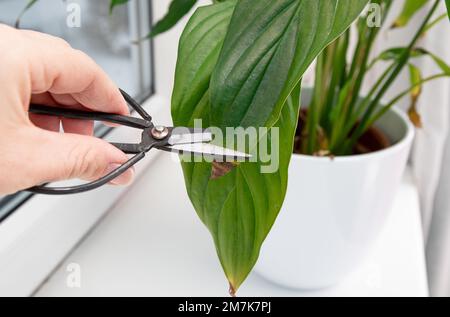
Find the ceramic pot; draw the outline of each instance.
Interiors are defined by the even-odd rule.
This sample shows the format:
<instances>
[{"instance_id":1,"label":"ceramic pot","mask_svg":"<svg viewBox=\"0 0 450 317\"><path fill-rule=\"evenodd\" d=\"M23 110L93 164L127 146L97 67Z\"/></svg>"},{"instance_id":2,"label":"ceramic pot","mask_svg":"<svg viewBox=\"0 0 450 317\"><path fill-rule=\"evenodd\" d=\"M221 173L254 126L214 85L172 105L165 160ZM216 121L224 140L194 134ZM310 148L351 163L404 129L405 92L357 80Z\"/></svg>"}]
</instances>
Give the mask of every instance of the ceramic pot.
<instances>
[{"instance_id":1,"label":"ceramic pot","mask_svg":"<svg viewBox=\"0 0 450 317\"><path fill-rule=\"evenodd\" d=\"M269 280L288 287L304 289L315 289L327 287L338 283L349 273L355 270L372 247L388 217L408 159L414 135L414 129L405 115L400 110L392 109L375 125L392 141L392 146L384 150L364 155L331 158L321 158L294 154L289 169L289 181L286 199L275 224L262 248L259 260L255 268L258 273ZM307 105L311 94L311 90L304 90L302 100Z\"/></svg>"}]
</instances>

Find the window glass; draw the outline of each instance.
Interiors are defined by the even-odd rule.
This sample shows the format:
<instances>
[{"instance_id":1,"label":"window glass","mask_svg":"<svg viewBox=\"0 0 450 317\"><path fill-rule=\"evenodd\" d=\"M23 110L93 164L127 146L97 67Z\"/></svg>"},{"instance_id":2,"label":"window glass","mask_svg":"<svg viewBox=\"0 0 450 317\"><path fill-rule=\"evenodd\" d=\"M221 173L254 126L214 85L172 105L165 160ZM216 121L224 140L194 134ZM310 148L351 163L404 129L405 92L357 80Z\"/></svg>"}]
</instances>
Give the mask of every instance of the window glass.
<instances>
[{"instance_id":1,"label":"window glass","mask_svg":"<svg viewBox=\"0 0 450 317\"><path fill-rule=\"evenodd\" d=\"M135 0L126 5L117 7L111 16L109 12L110 0L76 0L71 1L55 0L38 0L21 18L20 27L47 33L56 36L64 38L75 48L83 51L93 58L108 74L116 83L120 87L136 98L141 99L150 95L152 91L152 84L151 45L150 41L136 41L149 33L151 23L150 4L145 0ZM0 23L14 26L16 19L30 0L0 0ZM30 196L24 192L17 195L6 197L0 197L0 221ZM97 135L105 134L106 130L97 130Z\"/></svg>"}]
</instances>

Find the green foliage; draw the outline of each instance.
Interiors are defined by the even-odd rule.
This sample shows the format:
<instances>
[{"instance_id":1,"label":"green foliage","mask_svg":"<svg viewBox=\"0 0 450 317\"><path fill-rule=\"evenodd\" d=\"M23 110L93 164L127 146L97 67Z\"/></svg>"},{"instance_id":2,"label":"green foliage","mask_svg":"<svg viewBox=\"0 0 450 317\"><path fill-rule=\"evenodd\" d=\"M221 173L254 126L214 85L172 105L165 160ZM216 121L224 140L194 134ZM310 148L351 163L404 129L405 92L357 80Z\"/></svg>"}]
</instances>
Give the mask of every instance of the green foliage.
<instances>
[{"instance_id":1,"label":"green foliage","mask_svg":"<svg viewBox=\"0 0 450 317\"><path fill-rule=\"evenodd\" d=\"M418 12L428 3L429 3L429 0L405 0L405 5L404 3L403 9L401 13L397 18L393 24L392 27L403 27L407 25L414 15Z\"/></svg>"},{"instance_id":2,"label":"green foliage","mask_svg":"<svg viewBox=\"0 0 450 317\"><path fill-rule=\"evenodd\" d=\"M447 9L448 13L449 21L450 19L450 0L445 0L446 2Z\"/></svg>"},{"instance_id":3,"label":"green foliage","mask_svg":"<svg viewBox=\"0 0 450 317\"><path fill-rule=\"evenodd\" d=\"M197 2L197 0L172 0L172 2L170 3L168 11L164 17L153 26L151 32L145 37L148 38L154 37L169 30L177 24L194 6ZM127 4L130 0L111 0L110 7L110 13L112 13L114 8L119 5Z\"/></svg>"},{"instance_id":4,"label":"green foliage","mask_svg":"<svg viewBox=\"0 0 450 317\"><path fill-rule=\"evenodd\" d=\"M410 57L411 59L428 56L433 60L438 68L444 73L450 76L450 66L446 62L436 55L430 52L423 48L415 48L410 51ZM404 47L395 47L386 50L381 53L374 62L381 60L386 61L393 61L398 60L403 53L404 53L405 49Z\"/></svg>"},{"instance_id":5,"label":"green foliage","mask_svg":"<svg viewBox=\"0 0 450 317\"><path fill-rule=\"evenodd\" d=\"M411 121L416 127L420 128L422 127L422 123L420 115L417 110L417 102L419 98L422 91L422 84L421 86L422 79L422 75L420 69L412 64L408 65L410 77L410 81L412 85L412 88L410 92L411 96L411 105L408 112Z\"/></svg>"},{"instance_id":6,"label":"green foliage","mask_svg":"<svg viewBox=\"0 0 450 317\"><path fill-rule=\"evenodd\" d=\"M286 193L288 166L292 152L294 136L298 120L300 93L300 80L304 72L319 52L343 32L360 13L368 1L364 0L339 1L335 0L260 0L256 2L251 0L231 0L198 9L191 18L180 40L174 90L172 101L172 116L176 125L192 125L194 119L201 118L204 124L220 127L278 127L280 146L278 155L279 169L274 173L267 174L261 173L262 161L241 163L229 173L217 179L211 179L212 163L183 163L187 192L199 216L212 234L220 261L230 284L230 289L233 294L245 279L256 262L262 244L274 222L281 207ZM269 132L269 140L273 137Z\"/></svg>"},{"instance_id":7,"label":"green foliage","mask_svg":"<svg viewBox=\"0 0 450 317\"><path fill-rule=\"evenodd\" d=\"M167 14L159 21L152 27L152 30L148 37L153 37L157 35L167 31L177 24L179 20L181 20L193 7L196 4L197 0L173 0L170 5Z\"/></svg>"},{"instance_id":8,"label":"green foliage","mask_svg":"<svg viewBox=\"0 0 450 317\"><path fill-rule=\"evenodd\" d=\"M279 137L269 132L267 143L274 137L280 140L278 155L279 169L273 173L260 173L264 163L260 157L256 162L242 163L218 179L212 178L212 163L182 163L187 192L198 215L213 237L219 259L229 282L232 295L239 288L257 261L260 249L276 218L284 200L288 177L288 168L298 121L301 79L308 67L317 56L315 89L303 131L302 151L307 154L326 153L332 155L349 155L361 135L400 99L407 95L411 96L410 118L419 127L421 122L416 106L424 83L450 75L450 68L445 61L425 49L416 47L419 38L442 20L443 16L431 20L440 0L435 1L419 29L407 47L392 48L370 61L371 49L381 29L368 26L363 17L358 22L356 48L351 53L349 43L353 32L347 28L358 16L369 0L213 0L213 5L199 8L190 19L180 40L174 89L172 99L172 117L177 126L192 126L195 119L203 119L203 126L232 127L279 127ZM158 35L174 26L196 4L196 0L173 0L165 17L155 25L148 37ZM411 86L383 107L378 107L378 103L406 65L409 71ZM394 27L403 27L427 4L429 0L406 0L403 10L394 23ZM372 66L380 62L390 63L364 100L359 99L362 84ZM441 72L423 79L420 69L412 63L413 58L430 57ZM390 9L393 0L371 0L383 8L383 22ZM111 0L110 13L116 6L126 4L129 0ZM30 0L22 12L17 23L23 15L38 0ZM450 18L450 0L446 1ZM255 144L248 150L254 150L259 144ZM348 63L349 52L353 56Z\"/></svg>"},{"instance_id":9,"label":"green foliage","mask_svg":"<svg viewBox=\"0 0 450 317\"><path fill-rule=\"evenodd\" d=\"M227 126L269 126L275 123L287 97L296 85L307 68L321 50L345 30L360 12L367 2L358 0L346 1L305 1L292 0L288 1L240 1L236 9L239 14L235 14L224 44L219 62L215 69L211 82L212 124L222 127Z\"/></svg>"},{"instance_id":10,"label":"green foliage","mask_svg":"<svg viewBox=\"0 0 450 317\"><path fill-rule=\"evenodd\" d=\"M115 7L121 5L125 4L129 2L129 0L111 0L110 5L110 13L111 15Z\"/></svg>"},{"instance_id":11,"label":"green foliage","mask_svg":"<svg viewBox=\"0 0 450 317\"><path fill-rule=\"evenodd\" d=\"M423 84L435 79L449 76L450 68L445 61L425 49L416 47L418 40L442 20L442 15L432 21L433 16L441 1L435 0L423 21L407 47L396 47L388 49L370 61L371 50L380 32L380 28L369 27L364 18L361 18L356 31L349 30L325 50L317 59L315 90L313 99L308 109L307 120L302 132L301 152L310 155L351 155L360 137L385 113L398 101L409 94L412 101L410 114L414 113L415 123L419 123L416 106ZM401 93L390 101L383 107L379 109L379 103L404 68L409 65L411 87ZM417 12L426 6L430 1L414 0L407 0L401 14L395 21L396 27L405 26ZM427 56L432 58L441 72L426 78L419 78L420 70L409 62L413 59ZM360 99L362 85L373 66L381 61L389 63L383 74L375 81L365 98ZM372 0L372 3L380 5L383 12L383 24L391 8L392 0ZM348 41L354 31L357 36L357 44L355 49L349 53Z\"/></svg>"}]
</instances>

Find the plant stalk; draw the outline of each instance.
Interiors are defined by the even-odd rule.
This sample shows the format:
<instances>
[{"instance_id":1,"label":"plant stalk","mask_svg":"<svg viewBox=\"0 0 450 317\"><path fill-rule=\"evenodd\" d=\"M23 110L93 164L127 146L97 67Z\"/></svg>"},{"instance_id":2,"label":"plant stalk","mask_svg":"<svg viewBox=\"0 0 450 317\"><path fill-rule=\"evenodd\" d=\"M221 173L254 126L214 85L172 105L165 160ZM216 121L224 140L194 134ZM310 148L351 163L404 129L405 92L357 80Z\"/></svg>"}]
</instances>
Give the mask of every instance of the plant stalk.
<instances>
[{"instance_id":1,"label":"plant stalk","mask_svg":"<svg viewBox=\"0 0 450 317\"><path fill-rule=\"evenodd\" d=\"M344 149L347 151L361 137L369 126L367 125L373 113L386 92L403 69L407 63L411 55L411 50L413 49L420 37L436 10L441 0L435 0L434 4L424 20L410 43L399 58L397 62L398 64L394 69L391 74L375 97L371 102L360 123L355 130L347 144Z\"/></svg>"}]
</instances>

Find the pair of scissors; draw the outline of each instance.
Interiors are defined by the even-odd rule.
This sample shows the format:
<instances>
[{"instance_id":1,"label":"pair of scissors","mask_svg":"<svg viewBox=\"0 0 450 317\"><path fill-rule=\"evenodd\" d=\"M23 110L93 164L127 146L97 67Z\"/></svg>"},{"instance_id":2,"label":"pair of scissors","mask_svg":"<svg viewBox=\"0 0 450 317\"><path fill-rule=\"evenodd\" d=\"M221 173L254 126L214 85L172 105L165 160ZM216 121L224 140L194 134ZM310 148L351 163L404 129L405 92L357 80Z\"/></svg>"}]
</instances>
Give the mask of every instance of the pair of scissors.
<instances>
[{"instance_id":1,"label":"pair of scissors","mask_svg":"<svg viewBox=\"0 0 450 317\"><path fill-rule=\"evenodd\" d=\"M30 104L29 113L75 119L107 122L142 130L142 135L140 143L110 143L125 153L134 155L125 163L108 174L92 182L80 185L65 187L47 187L46 185L38 186L27 189L27 191L38 194L57 195L63 195L81 193L96 189L108 183L142 160L150 150L154 149L182 154L203 155L217 160L232 161L244 161L252 157L247 154L216 146L210 143L213 138L212 134L207 130L197 130L181 127L176 128L156 125L152 122L152 117L144 110L142 106L121 89L121 93L128 104L142 118L99 112L93 112L62 108L34 104Z\"/></svg>"}]
</instances>

